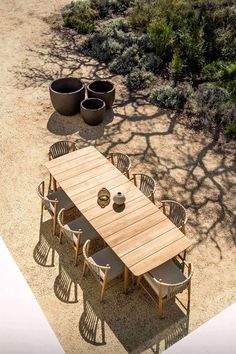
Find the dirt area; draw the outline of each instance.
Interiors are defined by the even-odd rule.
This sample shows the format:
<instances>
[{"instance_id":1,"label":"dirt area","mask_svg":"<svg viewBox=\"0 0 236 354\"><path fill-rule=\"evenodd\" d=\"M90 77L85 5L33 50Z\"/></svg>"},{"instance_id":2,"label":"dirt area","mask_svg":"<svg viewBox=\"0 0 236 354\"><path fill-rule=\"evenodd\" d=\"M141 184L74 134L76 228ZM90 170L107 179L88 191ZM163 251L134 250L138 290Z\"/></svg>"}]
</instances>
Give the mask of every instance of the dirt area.
<instances>
[{"instance_id":1,"label":"dirt area","mask_svg":"<svg viewBox=\"0 0 236 354\"><path fill-rule=\"evenodd\" d=\"M47 175L43 165L46 160L49 146L56 141L67 138L77 141L79 146L95 145L101 152L106 154L112 151L121 151L130 155L134 172L147 171L157 180L156 202L166 197L178 200L187 207L189 219L186 232L194 244L188 255L195 267L192 289L190 331L194 329L232 303L236 301L235 283L236 277L236 223L235 200L236 194L235 161L231 153L217 142L217 135L186 128L185 122L175 114L161 111L147 103L142 95L132 97L123 86L121 77L112 77L117 86L117 97L113 113L109 112L104 123L98 127L87 127L78 115L66 118L54 112L49 99L48 86L51 80L59 76L70 75L82 78L86 83L97 77L112 78L105 67L88 58L81 57L75 51L77 39L71 34L70 41L57 31L55 22L55 31L50 29L48 18L59 13L60 8L67 0L50 1L20 0L2 0L0 4L1 16L0 31L1 91L0 106L1 119L0 190L1 201L0 233L36 297L63 347L67 353L124 353L159 352L186 333L187 319L174 303L166 309L166 318L160 321L154 306L141 289L132 287L128 296L123 294L121 283L107 291L104 305L99 304L99 291L91 277L81 279L81 261L77 268L73 268L73 255L70 243L64 242L62 246L51 235L51 222L46 214L44 223L40 226L40 202L35 191L37 184Z\"/></svg>"}]
</instances>

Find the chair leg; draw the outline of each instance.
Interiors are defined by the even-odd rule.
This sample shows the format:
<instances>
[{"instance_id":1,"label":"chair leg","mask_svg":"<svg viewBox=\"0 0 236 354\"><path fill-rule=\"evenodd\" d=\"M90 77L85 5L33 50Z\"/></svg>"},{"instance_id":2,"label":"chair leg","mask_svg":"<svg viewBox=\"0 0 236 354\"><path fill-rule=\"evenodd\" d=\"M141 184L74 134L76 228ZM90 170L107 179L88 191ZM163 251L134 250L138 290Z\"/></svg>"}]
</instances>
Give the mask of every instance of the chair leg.
<instances>
[{"instance_id":1,"label":"chair leg","mask_svg":"<svg viewBox=\"0 0 236 354\"><path fill-rule=\"evenodd\" d=\"M159 304L158 302L159 308L159 317L161 320L164 316L163 315L163 302L161 298L159 298Z\"/></svg>"},{"instance_id":2,"label":"chair leg","mask_svg":"<svg viewBox=\"0 0 236 354\"><path fill-rule=\"evenodd\" d=\"M78 261L80 246L79 245L77 247L76 245L75 256L75 260L74 265L77 266L78 265ZM79 242L77 243L79 244Z\"/></svg>"},{"instance_id":3,"label":"chair leg","mask_svg":"<svg viewBox=\"0 0 236 354\"><path fill-rule=\"evenodd\" d=\"M152 193L151 197L151 201L155 204L155 200L154 193Z\"/></svg>"},{"instance_id":4,"label":"chair leg","mask_svg":"<svg viewBox=\"0 0 236 354\"><path fill-rule=\"evenodd\" d=\"M41 217L43 220L43 217L44 205L45 204L41 203Z\"/></svg>"},{"instance_id":5,"label":"chair leg","mask_svg":"<svg viewBox=\"0 0 236 354\"><path fill-rule=\"evenodd\" d=\"M185 224L183 224L181 228L181 230L186 236L186 233Z\"/></svg>"},{"instance_id":6,"label":"chair leg","mask_svg":"<svg viewBox=\"0 0 236 354\"><path fill-rule=\"evenodd\" d=\"M124 274L124 291L126 295L128 293L129 283L129 270L125 265Z\"/></svg>"},{"instance_id":7,"label":"chair leg","mask_svg":"<svg viewBox=\"0 0 236 354\"><path fill-rule=\"evenodd\" d=\"M52 177L53 179L53 191L56 192L57 188L56 180Z\"/></svg>"},{"instance_id":8,"label":"chair leg","mask_svg":"<svg viewBox=\"0 0 236 354\"><path fill-rule=\"evenodd\" d=\"M53 219L53 236L56 236L56 232L57 220L57 216L58 215L54 214Z\"/></svg>"},{"instance_id":9,"label":"chair leg","mask_svg":"<svg viewBox=\"0 0 236 354\"><path fill-rule=\"evenodd\" d=\"M59 241L60 244L62 244L63 233L60 227Z\"/></svg>"},{"instance_id":10,"label":"chair leg","mask_svg":"<svg viewBox=\"0 0 236 354\"><path fill-rule=\"evenodd\" d=\"M84 261L83 269L82 276L84 277L86 272L87 266L86 261Z\"/></svg>"},{"instance_id":11,"label":"chair leg","mask_svg":"<svg viewBox=\"0 0 236 354\"><path fill-rule=\"evenodd\" d=\"M103 302L105 289L105 284L106 286L105 281L102 285L101 292L100 302Z\"/></svg>"},{"instance_id":12,"label":"chair leg","mask_svg":"<svg viewBox=\"0 0 236 354\"><path fill-rule=\"evenodd\" d=\"M190 311L190 304L191 290L191 282L189 282L188 289L188 296L187 311L187 315L189 315Z\"/></svg>"}]
</instances>

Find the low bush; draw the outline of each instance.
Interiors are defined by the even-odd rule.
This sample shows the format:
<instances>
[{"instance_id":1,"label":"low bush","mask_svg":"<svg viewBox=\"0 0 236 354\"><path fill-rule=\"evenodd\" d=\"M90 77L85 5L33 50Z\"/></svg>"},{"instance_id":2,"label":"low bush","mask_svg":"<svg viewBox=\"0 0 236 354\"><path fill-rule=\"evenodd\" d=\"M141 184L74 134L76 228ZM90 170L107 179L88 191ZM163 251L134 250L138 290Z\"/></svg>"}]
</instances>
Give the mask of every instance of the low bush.
<instances>
[{"instance_id":1,"label":"low bush","mask_svg":"<svg viewBox=\"0 0 236 354\"><path fill-rule=\"evenodd\" d=\"M126 0L91 0L91 7L95 9L98 13L100 18L110 17L114 14L121 14L127 10L130 5L131 5L132 1Z\"/></svg>"},{"instance_id":2,"label":"low bush","mask_svg":"<svg viewBox=\"0 0 236 354\"><path fill-rule=\"evenodd\" d=\"M174 32L171 23L169 23L164 19L163 19L159 21L153 21L149 24L147 29L150 36L150 37L152 44L157 56L160 56L166 60L169 61L172 52L174 40Z\"/></svg>"},{"instance_id":3,"label":"low bush","mask_svg":"<svg viewBox=\"0 0 236 354\"><path fill-rule=\"evenodd\" d=\"M157 56L153 53L149 52L151 53L146 53L141 57L140 62L141 66L147 70L148 71L152 71L150 72L156 73L158 72L160 67L162 63L162 62L161 58Z\"/></svg>"},{"instance_id":4,"label":"low bush","mask_svg":"<svg viewBox=\"0 0 236 354\"><path fill-rule=\"evenodd\" d=\"M144 32L146 31L146 29L153 17L154 13L153 9L155 8L155 1L145 0L136 0L129 15L129 23L131 24L132 28L137 29Z\"/></svg>"},{"instance_id":5,"label":"low bush","mask_svg":"<svg viewBox=\"0 0 236 354\"><path fill-rule=\"evenodd\" d=\"M186 101L186 97L183 91L177 87L172 87L168 85L162 85L164 86L160 86L153 89L150 96L150 101L154 104L161 107L174 109L178 109L183 108L184 104Z\"/></svg>"},{"instance_id":6,"label":"low bush","mask_svg":"<svg viewBox=\"0 0 236 354\"><path fill-rule=\"evenodd\" d=\"M132 46L124 50L122 54L112 61L109 67L110 71L114 73L119 74L125 75L131 72L133 68L135 68L139 63L139 53L138 55L139 48L135 45Z\"/></svg>"},{"instance_id":7,"label":"low bush","mask_svg":"<svg viewBox=\"0 0 236 354\"><path fill-rule=\"evenodd\" d=\"M230 101L229 100L230 96L227 90L221 87L214 86L203 84L205 85L200 85L195 95L199 114L201 114L202 122L207 125L211 127L212 123L222 124L226 126L230 123L234 123L230 118L230 108L229 110Z\"/></svg>"},{"instance_id":8,"label":"low bush","mask_svg":"<svg viewBox=\"0 0 236 354\"><path fill-rule=\"evenodd\" d=\"M64 26L67 27L75 29L78 33L85 34L90 33L94 31L95 26L94 22L98 15L98 14L95 10L91 8L91 4L89 0L82 0L84 1L78 0L80 1L73 2L73 1L69 4L64 6L61 11L64 23Z\"/></svg>"},{"instance_id":9,"label":"low bush","mask_svg":"<svg viewBox=\"0 0 236 354\"><path fill-rule=\"evenodd\" d=\"M93 32L95 27L94 23L92 22L85 22L75 18L74 16L69 16L64 19L64 26L70 28L75 29L78 33L83 34L88 34Z\"/></svg>"},{"instance_id":10,"label":"low bush","mask_svg":"<svg viewBox=\"0 0 236 354\"><path fill-rule=\"evenodd\" d=\"M229 96L228 91L221 87L216 87L208 85L200 85L196 93L196 97L199 107L200 111L206 111L211 112L215 114L222 112L225 108L225 106L229 100Z\"/></svg>"},{"instance_id":11,"label":"low bush","mask_svg":"<svg viewBox=\"0 0 236 354\"><path fill-rule=\"evenodd\" d=\"M144 89L148 87L153 81L155 78L155 77L151 72L145 71L146 70L135 68L137 69L133 69L126 77L124 81L125 85L131 90L135 91Z\"/></svg>"},{"instance_id":12,"label":"low bush","mask_svg":"<svg viewBox=\"0 0 236 354\"><path fill-rule=\"evenodd\" d=\"M176 52L175 52L170 63L169 68L171 74L174 80L176 80L180 79L182 75L184 70L185 64L178 51Z\"/></svg>"},{"instance_id":13,"label":"low bush","mask_svg":"<svg viewBox=\"0 0 236 354\"><path fill-rule=\"evenodd\" d=\"M111 38L107 38L106 40L103 40L103 36L102 36L98 33L88 39L79 46L78 50L84 54L92 57L98 60L98 61L107 63L113 59L120 55L123 49L123 46L119 44L120 43Z\"/></svg>"},{"instance_id":14,"label":"low bush","mask_svg":"<svg viewBox=\"0 0 236 354\"><path fill-rule=\"evenodd\" d=\"M217 60L205 66L204 67L202 71L202 76L205 81L211 81L218 85L223 87L227 89L229 92L233 100L236 96L236 62L228 62L220 60Z\"/></svg>"},{"instance_id":15,"label":"low bush","mask_svg":"<svg viewBox=\"0 0 236 354\"><path fill-rule=\"evenodd\" d=\"M113 12L113 13L117 14L121 14L125 12L133 3L133 1L131 0L110 0L110 5Z\"/></svg>"},{"instance_id":16,"label":"low bush","mask_svg":"<svg viewBox=\"0 0 236 354\"><path fill-rule=\"evenodd\" d=\"M85 22L89 22L93 21L98 17L98 13L91 7L91 3L90 0L79 0L75 2L73 0L71 3L66 5L62 8L61 12L63 19L69 17L74 16L75 18Z\"/></svg>"},{"instance_id":17,"label":"low bush","mask_svg":"<svg viewBox=\"0 0 236 354\"><path fill-rule=\"evenodd\" d=\"M229 136L236 137L236 123L228 123L227 125L226 123L225 130L225 131Z\"/></svg>"}]
</instances>

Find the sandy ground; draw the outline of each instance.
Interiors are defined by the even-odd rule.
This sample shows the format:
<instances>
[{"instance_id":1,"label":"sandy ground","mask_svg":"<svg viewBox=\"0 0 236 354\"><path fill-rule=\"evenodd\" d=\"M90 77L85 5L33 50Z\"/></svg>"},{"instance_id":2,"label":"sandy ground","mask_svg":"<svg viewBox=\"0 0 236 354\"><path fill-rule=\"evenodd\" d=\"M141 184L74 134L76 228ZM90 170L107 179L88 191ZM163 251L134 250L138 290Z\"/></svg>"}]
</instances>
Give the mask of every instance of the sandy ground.
<instances>
[{"instance_id":1,"label":"sandy ground","mask_svg":"<svg viewBox=\"0 0 236 354\"><path fill-rule=\"evenodd\" d=\"M156 195L157 202L164 197L176 199L184 204L188 210L189 219L187 231L194 244L188 255L195 267L192 289L192 304L190 320L191 331L236 300L235 203L235 161L230 153L217 143L216 136L186 128L179 116L161 111L145 102L141 96L134 99L125 91L120 77L113 78L117 85L117 98L113 115L110 111L104 123L98 127L88 128L78 116L67 118L60 116L54 112L49 100L48 85L53 78L69 74L80 77L86 82L96 77L111 77L104 67L89 59L78 56L75 51L76 39L72 35L70 41L50 28L48 18L56 13L68 1L2 0L0 4L1 15L0 30L0 58L1 62L0 109L1 124L0 185L1 208L0 213L0 232L37 299L62 345L67 353L111 352L122 353L159 352L186 333L187 319L174 303L169 306L164 320L159 321L153 304L140 289L131 288L128 296L123 295L121 282L107 292L105 304L101 305L98 300L98 289L89 275L86 280L81 280L81 262L77 268L73 268L73 254L70 246L66 241L62 246L50 236L51 223L45 213L45 221L40 226L40 202L35 192L36 185L47 175L43 165L47 158L48 147L54 142L66 137L76 141L80 147L94 144L101 152L122 151L130 154L133 164L133 171L147 171L156 179L158 187Z\"/></svg>"}]
</instances>

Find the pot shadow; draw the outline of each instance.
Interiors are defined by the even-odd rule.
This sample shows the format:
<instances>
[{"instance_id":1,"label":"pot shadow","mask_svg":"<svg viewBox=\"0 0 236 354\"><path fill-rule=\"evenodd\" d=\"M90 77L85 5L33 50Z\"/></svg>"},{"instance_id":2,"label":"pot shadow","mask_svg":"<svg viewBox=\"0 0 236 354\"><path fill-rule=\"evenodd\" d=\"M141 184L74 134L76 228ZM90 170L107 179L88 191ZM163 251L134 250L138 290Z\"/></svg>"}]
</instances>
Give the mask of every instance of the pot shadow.
<instances>
[{"instance_id":1,"label":"pot shadow","mask_svg":"<svg viewBox=\"0 0 236 354\"><path fill-rule=\"evenodd\" d=\"M85 123L79 113L73 116L64 116L55 111L50 117L48 121L47 128L50 132L56 135L63 135L61 136L70 135L74 135L75 138L82 138L86 140L95 140L102 137L104 134L105 126L109 124L113 121L114 115L113 108L106 111L104 119L102 123L98 125L94 126L89 125Z\"/></svg>"},{"instance_id":2,"label":"pot shadow","mask_svg":"<svg viewBox=\"0 0 236 354\"><path fill-rule=\"evenodd\" d=\"M78 114L71 116L66 116L62 115L55 111L54 111L50 117L47 124L47 129L52 133L56 135L68 135L73 134L78 131L79 121L80 123L81 118L79 114Z\"/></svg>"}]
</instances>

